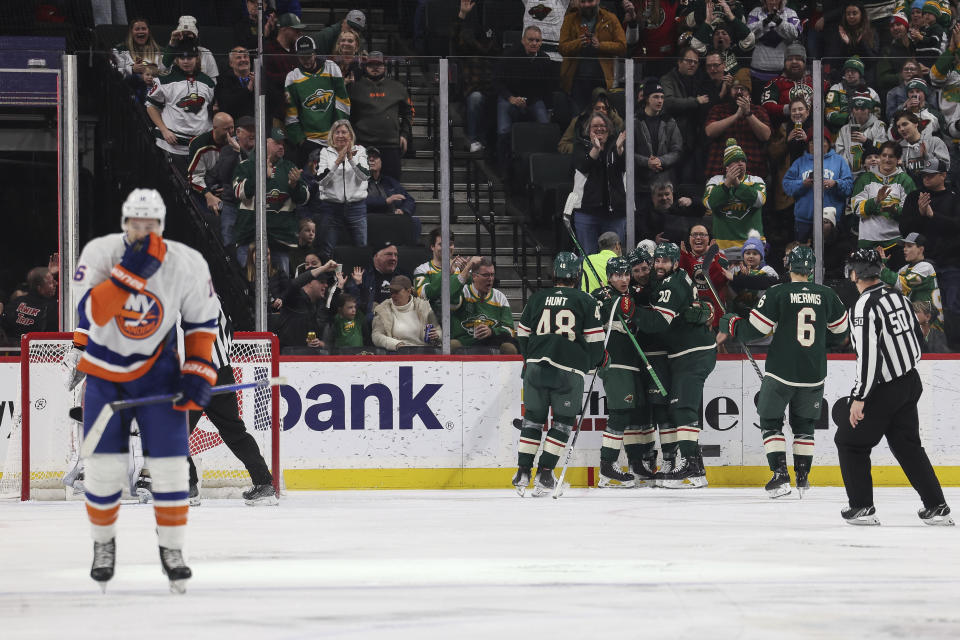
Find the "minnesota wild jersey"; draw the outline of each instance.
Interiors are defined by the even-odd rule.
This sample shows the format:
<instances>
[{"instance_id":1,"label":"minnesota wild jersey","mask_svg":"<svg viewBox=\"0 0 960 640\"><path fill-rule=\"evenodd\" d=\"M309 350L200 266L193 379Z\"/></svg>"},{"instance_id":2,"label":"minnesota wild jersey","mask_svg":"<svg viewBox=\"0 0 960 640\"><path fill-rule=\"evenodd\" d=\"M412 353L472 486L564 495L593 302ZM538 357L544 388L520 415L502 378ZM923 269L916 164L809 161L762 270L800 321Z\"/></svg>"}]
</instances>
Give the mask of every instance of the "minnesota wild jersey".
<instances>
[{"instance_id":1,"label":"minnesota wild jersey","mask_svg":"<svg viewBox=\"0 0 960 640\"><path fill-rule=\"evenodd\" d=\"M517 335L520 348L526 363L539 362L584 376L602 360L603 350L604 330L600 307L590 295L576 288L566 287L554 287L537 291L528 301L517 327Z\"/></svg>"},{"instance_id":2,"label":"minnesota wild jersey","mask_svg":"<svg viewBox=\"0 0 960 640\"><path fill-rule=\"evenodd\" d=\"M638 354L621 322L614 317L607 349L610 359L609 366L612 368L627 369L639 371L643 368ZM601 317L604 323L609 318L614 304L620 300L621 294L611 286L605 286L594 290L591 294L601 305ZM630 297L629 291L622 296Z\"/></svg>"},{"instance_id":3,"label":"minnesota wild jersey","mask_svg":"<svg viewBox=\"0 0 960 640\"><path fill-rule=\"evenodd\" d=\"M451 304L451 337L466 345L475 343L474 332L478 326L485 325L490 328L494 336L514 336L514 330L512 312L507 298L499 289L491 288L484 296L471 284L462 288L460 297Z\"/></svg>"},{"instance_id":4,"label":"minnesota wild jersey","mask_svg":"<svg viewBox=\"0 0 960 640\"><path fill-rule=\"evenodd\" d=\"M299 68L290 71L285 79L286 113L285 122L288 136L293 143L298 144L307 139L318 144L326 145L330 127L335 121L350 117L350 101L340 68L331 60L326 60L322 66L313 73Z\"/></svg>"},{"instance_id":5,"label":"minnesota wild jersey","mask_svg":"<svg viewBox=\"0 0 960 640\"><path fill-rule=\"evenodd\" d=\"M940 292L934 267L928 261L920 261L914 264L906 264L897 273L885 267L881 270L880 279L886 283L892 285L912 302L923 301L930 301L938 313L938 319L931 323L942 327L943 312Z\"/></svg>"},{"instance_id":6,"label":"minnesota wild jersey","mask_svg":"<svg viewBox=\"0 0 960 640\"><path fill-rule=\"evenodd\" d=\"M660 336L656 334L640 333L635 331L635 336L639 345L647 356L665 356L667 351ZM650 306L650 297L655 288L655 281L652 276L650 282L646 285L631 284L630 291L632 299L636 307L642 308Z\"/></svg>"},{"instance_id":7,"label":"minnesota wild jersey","mask_svg":"<svg viewBox=\"0 0 960 640\"><path fill-rule=\"evenodd\" d=\"M714 335L705 324L690 324L683 319L683 312L688 309L696 298L692 281L686 271L680 269L668 275L654 285L651 295L651 307L638 309L634 316L634 323L641 334L658 334L667 351L667 358L676 358L697 351L715 349L716 344Z\"/></svg>"},{"instance_id":8,"label":"minnesota wild jersey","mask_svg":"<svg viewBox=\"0 0 960 640\"><path fill-rule=\"evenodd\" d=\"M834 291L826 286L807 282L790 282L770 287L749 314L749 322L737 322L734 329L735 336L745 341L774 332L766 360L765 375L787 385L799 387L813 387L822 385L826 377L826 354L827 342L840 342L849 328L846 309Z\"/></svg>"}]
</instances>

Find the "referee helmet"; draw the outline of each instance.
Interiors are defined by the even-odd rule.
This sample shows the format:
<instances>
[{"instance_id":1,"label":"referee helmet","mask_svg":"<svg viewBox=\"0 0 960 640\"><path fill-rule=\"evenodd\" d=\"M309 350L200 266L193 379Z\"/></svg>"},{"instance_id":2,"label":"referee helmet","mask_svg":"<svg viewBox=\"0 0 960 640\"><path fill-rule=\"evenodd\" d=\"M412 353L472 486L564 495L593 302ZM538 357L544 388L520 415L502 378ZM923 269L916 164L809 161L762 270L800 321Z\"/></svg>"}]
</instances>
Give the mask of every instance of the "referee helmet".
<instances>
[{"instance_id":1,"label":"referee helmet","mask_svg":"<svg viewBox=\"0 0 960 640\"><path fill-rule=\"evenodd\" d=\"M855 272L858 280L872 279L879 278L883 266L883 262L878 252L873 249L862 248L851 254L846 263L846 273L848 278L851 271Z\"/></svg>"}]
</instances>

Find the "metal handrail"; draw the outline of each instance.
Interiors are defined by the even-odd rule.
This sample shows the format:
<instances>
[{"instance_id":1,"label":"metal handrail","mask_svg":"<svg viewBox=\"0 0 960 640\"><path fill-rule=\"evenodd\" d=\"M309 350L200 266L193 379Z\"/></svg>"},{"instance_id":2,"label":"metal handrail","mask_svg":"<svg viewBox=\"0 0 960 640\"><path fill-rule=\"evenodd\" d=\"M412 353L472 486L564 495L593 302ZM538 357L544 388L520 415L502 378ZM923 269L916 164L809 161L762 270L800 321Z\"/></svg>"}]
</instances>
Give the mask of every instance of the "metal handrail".
<instances>
[{"instance_id":1,"label":"metal handrail","mask_svg":"<svg viewBox=\"0 0 960 640\"><path fill-rule=\"evenodd\" d=\"M528 289L535 290L543 287L542 268L543 247L536 239L528 225L523 222L514 222L513 227L513 268L520 275L522 304L526 306ZM528 263L527 258L532 248L532 254L536 259L536 288L531 287L527 272Z\"/></svg>"}]
</instances>

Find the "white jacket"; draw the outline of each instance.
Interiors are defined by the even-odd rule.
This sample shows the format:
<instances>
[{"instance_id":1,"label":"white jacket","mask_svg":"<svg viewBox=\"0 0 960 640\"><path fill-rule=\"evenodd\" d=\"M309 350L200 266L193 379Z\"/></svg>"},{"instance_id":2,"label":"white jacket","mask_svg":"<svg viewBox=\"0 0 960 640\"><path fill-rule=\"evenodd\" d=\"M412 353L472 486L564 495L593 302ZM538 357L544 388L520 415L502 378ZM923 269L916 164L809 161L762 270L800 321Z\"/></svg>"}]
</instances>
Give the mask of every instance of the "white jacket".
<instances>
[{"instance_id":1,"label":"white jacket","mask_svg":"<svg viewBox=\"0 0 960 640\"><path fill-rule=\"evenodd\" d=\"M840 128L835 143L835 151L847 161L855 178L865 170L863 164L863 147L862 143L851 141L851 126L852 118ZM885 123L879 120L874 114L870 112L866 124L861 127L861 133L876 147L888 140L887 132Z\"/></svg>"},{"instance_id":2,"label":"white jacket","mask_svg":"<svg viewBox=\"0 0 960 640\"><path fill-rule=\"evenodd\" d=\"M353 151L341 165L336 166L338 152L332 147L322 147L315 156L317 161L318 197L321 201L341 203L364 201L367 196L368 181L370 173L366 152L363 146L355 145Z\"/></svg>"}]
</instances>

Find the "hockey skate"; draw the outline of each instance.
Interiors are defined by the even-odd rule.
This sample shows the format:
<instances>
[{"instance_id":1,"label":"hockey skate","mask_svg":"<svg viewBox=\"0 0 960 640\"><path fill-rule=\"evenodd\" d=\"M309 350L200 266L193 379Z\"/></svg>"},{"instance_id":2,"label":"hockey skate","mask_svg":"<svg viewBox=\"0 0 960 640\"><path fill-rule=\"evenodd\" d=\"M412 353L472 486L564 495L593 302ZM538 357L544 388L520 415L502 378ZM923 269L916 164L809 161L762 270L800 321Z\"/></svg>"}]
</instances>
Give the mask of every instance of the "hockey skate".
<instances>
[{"instance_id":1,"label":"hockey skate","mask_svg":"<svg viewBox=\"0 0 960 640\"><path fill-rule=\"evenodd\" d=\"M251 506L265 505L266 506L275 506L279 504L275 489L272 484L259 484L254 486L241 494L246 505Z\"/></svg>"},{"instance_id":2,"label":"hockey skate","mask_svg":"<svg viewBox=\"0 0 960 640\"><path fill-rule=\"evenodd\" d=\"M189 488L188 500L190 508L191 507L201 506L201 499L198 487L196 484L191 484Z\"/></svg>"},{"instance_id":3,"label":"hockey skate","mask_svg":"<svg viewBox=\"0 0 960 640\"><path fill-rule=\"evenodd\" d=\"M660 469L656 472L655 477L654 486L662 488L664 487L664 478L673 471L676 462L676 458L664 458Z\"/></svg>"},{"instance_id":4,"label":"hockey skate","mask_svg":"<svg viewBox=\"0 0 960 640\"><path fill-rule=\"evenodd\" d=\"M663 476L663 487L671 489L690 489L705 486L705 477L699 475L695 458L686 458L682 456L678 456L674 469Z\"/></svg>"},{"instance_id":5,"label":"hockey skate","mask_svg":"<svg viewBox=\"0 0 960 640\"><path fill-rule=\"evenodd\" d=\"M631 472L636 478L635 487L657 487L656 456L656 452L651 456L630 461L629 467Z\"/></svg>"},{"instance_id":6,"label":"hockey skate","mask_svg":"<svg viewBox=\"0 0 960 640\"><path fill-rule=\"evenodd\" d=\"M169 579L171 593L183 594L186 590L186 580L192 577L192 573L189 567L184 563L181 550L177 549L172 549L160 546L159 551L163 572Z\"/></svg>"},{"instance_id":7,"label":"hockey skate","mask_svg":"<svg viewBox=\"0 0 960 640\"><path fill-rule=\"evenodd\" d=\"M513 486L520 497L524 497L526 490L530 483L531 477L531 471L530 467L519 467L512 481Z\"/></svg>"},{"instance_id":8,"label":"hockey skate","mask_svg":"<svg viewBox=\"0 0 960 640\"><path fill-rule=\"evenodd\" d=\"M781 462L773 472L773 477L765 484L765 490L770 498L774 499L791 494L790 479L785 462Z\"/></svg>"},{"instance_id":9,"label":"hockey skate","mask_svg":"<svg viewBox=\"0 0 960 640\"><path fill-rule=\"evenodd\" d=\"M956 524L950 514L951 512L949 506L944 503L932 508L924 508L918 511L918 515L923 523L932 526L953 526Z\"/></svg>"},{"instance_id":10,"label":"hockey skate","mask_svg":"<svg viewBox=\"0 0 960 640\"><path fill-rule=\"evenodd\" d=\"M94 554L90 574L91 578L99 584L102 592L106 592L106 583L112 578L114 574L116 550L114 538L104 543L94 542Z\"/></svg>"},{"instance_id":11,"label":"hockey skate","mask_svg":"<svg viewBox=\"0 0 960 640\"><path fill-rule=\"evenodd\" d=\"M597 488L604 488L608 487L615 488L633 488L635 485L635 475L623 472L615 462L609 461L601 461L600 468L600 475L597 484Z\"/></svg>"},{"instance_id":12,"label":"hockey skate","mask_svg":"<svg viewBox=\"0 0 960 640\"><path fill-rule=\"evenodd\" d=\"M870 507L856 508L849 507L841 510L841 515L848 524L863 526L879 526L880 522L876 515L876 511L874 506L868 506Z\"/></svg>"},{"instance_id":13,"label":"hockey skate","mask_svg":"<svg viewBox=\"0 0 960 640\"><path fill-rule=\"evenodd\" d=\"M540 497L556 489L556 480L553 474L553 469L541 468L538 469L534 484L533 497Z\"/></svg>"},{"instance_id":14,"label":"hockey skate","mask_svg":"<svg viewBox=\"0 0 960 640\"><path fill-rule=\"evenodd\" d=\"M802 499L804 495L810 488L808 477L810 472L810 465L807 463L796 463L795 461L794 467L796 478L796 485L798 496Z\"/></svg>"},{"instance_id":15,"label":"hockey skate","mask_svg":"<svg viewBox=\"0 0 960 640\"><path fill-rule=\"evenodd\" d=\"M708 486L708 483L705 470L705 466L701 449L698 448L697 454L694 460L696 470L696 474L693 481L695 488L700 488Z\"/></svg>"}]
</instances>

